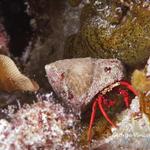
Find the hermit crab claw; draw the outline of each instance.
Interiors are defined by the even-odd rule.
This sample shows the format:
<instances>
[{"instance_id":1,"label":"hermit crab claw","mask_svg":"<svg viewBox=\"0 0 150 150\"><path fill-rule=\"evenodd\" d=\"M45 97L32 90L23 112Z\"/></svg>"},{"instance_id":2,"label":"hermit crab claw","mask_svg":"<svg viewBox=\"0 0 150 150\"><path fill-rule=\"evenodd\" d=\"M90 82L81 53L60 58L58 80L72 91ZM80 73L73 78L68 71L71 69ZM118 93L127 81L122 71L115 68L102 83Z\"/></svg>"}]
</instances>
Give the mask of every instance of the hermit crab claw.
<instances>
[{"instance_id":1,"label":"hermit crab claw","mask_svg":"<svg viewBox=\"0 0 150 150\"><path fill-rule=\"evenodd\" d=\"M94 101L92 107L91 119L90 120L88 132L88 140L90 143L91 139L91 133L92 127L95 117L97 105L98 105L98 107L101 112L105 118L111 125L111 126L115 128L117 127L111 120L105 111L104 107L103 109L103 104L104 104L108 107L109 107L109 103L104 102L106 101L103 95L101 93ZM129 95L126 90L119 89L119 93L123 96L123 99L125 103L126 107L130 108L129 107ZM134 89L128 82L124 81L120 81L118 85L124 86L128 89L134 94L137 95L137 93ZM110 103L113 104L115 103Z\"/></svg>"}]
</instances>

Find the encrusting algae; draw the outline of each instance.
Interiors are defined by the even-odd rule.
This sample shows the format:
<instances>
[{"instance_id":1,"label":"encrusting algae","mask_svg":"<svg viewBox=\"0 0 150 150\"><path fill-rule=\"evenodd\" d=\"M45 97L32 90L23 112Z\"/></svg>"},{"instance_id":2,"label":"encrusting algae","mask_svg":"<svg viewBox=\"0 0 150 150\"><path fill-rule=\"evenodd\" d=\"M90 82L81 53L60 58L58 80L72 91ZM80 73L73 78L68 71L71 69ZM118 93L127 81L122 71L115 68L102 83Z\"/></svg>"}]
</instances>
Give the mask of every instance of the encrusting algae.
<instances>
[{"instance_id":1,"label":"encrusting algae","mask_svg":"<svg viewBox=\"0 0 150 150\"><path fill-rule=\"evenodd\" d=\"M45 150L60 150L58 149L64 150L68 149L69 150L77 150L76 146L77 146L75 142L73 142L77 140L76 132L74 128L75 121L75 117L70 113L65 113L65 109L59 104L54 103L54 100L52 95L46 94L44 99L43 100L39 99L37 100L39 101L31 105L26 104L22 107L16 112L14 112L13 107L9 109L7 115L8 113L10 117L10 121L8 121L4 119L0 119L0 150L13 150L11 149L18 150L40 150L38 149ZM68 137L68 139L65 138Z\"/></svg>"},{"instance_id":2,"label":"encrusting algae","mask_svg":"<svg viewBox=\"0 0 150 150\"><path fill-rule=\"evenodd\" d=\"M136 68L146 62L150 54L150 23L149 25L150 19L150 6L149 2L144 1L140 0L139 3L132 1L123 1L101 0L92 0L89 4L85 5L81 12L80 21L80 29L78 33L70 36L66 41L65 53L64 56L65 58L80 57L86 57L91 56L89 57L108 58L118 58L129 67Z\"/></svg>"}]
</instances>

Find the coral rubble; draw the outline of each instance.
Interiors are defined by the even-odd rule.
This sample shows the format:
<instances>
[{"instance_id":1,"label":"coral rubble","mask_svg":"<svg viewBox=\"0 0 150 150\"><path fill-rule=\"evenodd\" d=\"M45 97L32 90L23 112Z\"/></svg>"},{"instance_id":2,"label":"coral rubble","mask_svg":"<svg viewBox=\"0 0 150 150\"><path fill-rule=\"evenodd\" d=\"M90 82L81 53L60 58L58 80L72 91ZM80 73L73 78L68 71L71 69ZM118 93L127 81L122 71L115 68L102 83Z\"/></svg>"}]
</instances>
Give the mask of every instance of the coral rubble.
<instances>
[{"instance_id":1,"label":"coral rubble","mask_svg":"<svg viewBox=\"0 0 150 150\"><path fill-rule=\"evenodd\" d=\"M76 146L74 141L78 139L75 138L77 138L76 133L74 129L75 122L75 118L72 114L68 113L65 113L64 108L59 104L55 104L53 100L52 101L52 97L47 94L48 95L44 95L48 97L49 101L42 100L44 101L39 101L31 105L25 105L21 108L16 113L8 113L11 121L9 123L7 120L1 119L0 122L0 150L9 149L14 149L18 150L23 149L33 149L31 150L38 149L52 149L50 150L62 149L67 150L65 149L70 149L74 150ZM9 110L9 112L13 111Z\"/></svg>"}]
</instances>

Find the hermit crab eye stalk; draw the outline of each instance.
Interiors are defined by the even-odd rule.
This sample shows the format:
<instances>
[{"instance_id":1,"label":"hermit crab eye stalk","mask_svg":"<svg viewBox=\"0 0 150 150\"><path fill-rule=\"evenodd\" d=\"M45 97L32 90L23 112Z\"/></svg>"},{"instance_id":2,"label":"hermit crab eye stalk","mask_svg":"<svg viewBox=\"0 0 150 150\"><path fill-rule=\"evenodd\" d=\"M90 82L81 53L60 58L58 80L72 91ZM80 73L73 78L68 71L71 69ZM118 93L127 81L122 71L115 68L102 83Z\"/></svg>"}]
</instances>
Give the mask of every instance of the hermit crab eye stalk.
<instances>
[{"instance_id":1,"label":"hermit crab eye stalk","mask_svg":"<svg viewBox=\"0 0 150 150\"><path fill-rule=\"evenodd\" d=\"M104 94L107 94L105 93L110 91L107 89L111 89L109 88L105 88L98 96L94 101L92 107L92 111L89 125L88 134L88 140L90 143L91 139L91 134L92 126L94 122L96 112L97 104L98 106L98 107L101 112L105 118L111 125L111 126L115 128L117 127L111 120L105 111L105 108L104 110L103 106L105 103L106 107L110 107L108 106L111 105L113 106L114 105L113 101L111 101L108 103L106 103L106 99L104 98ZM119 85L126 87L129 90L135 95L137 95L137 93L134 89L128 82L124 81L119 81L121 82L118 82L114 84L115 86L113 87L116 87L116 85L120 86ZM119 89L118 91L123 97L124 102L127 108L129 108L129 95L126 90ZM112 90L112 87L111 88Z\"/></svg>"}]
</instances>

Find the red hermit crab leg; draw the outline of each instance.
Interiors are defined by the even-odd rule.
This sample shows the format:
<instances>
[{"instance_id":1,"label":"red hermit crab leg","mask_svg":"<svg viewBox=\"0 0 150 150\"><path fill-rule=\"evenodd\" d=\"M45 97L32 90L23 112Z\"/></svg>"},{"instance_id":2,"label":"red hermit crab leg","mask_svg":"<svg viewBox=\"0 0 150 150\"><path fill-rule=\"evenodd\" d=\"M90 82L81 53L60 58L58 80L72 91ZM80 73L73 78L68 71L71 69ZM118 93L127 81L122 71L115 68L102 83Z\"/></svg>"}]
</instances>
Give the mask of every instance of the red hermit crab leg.
<instances>
[{"instance_id":1,"label":"red hermit crab leg","mask_svg":"<svg viewBox=\"0 0 150 150\"><path fill-rule=\"evenodd\" d=\"M111 120L105 111L102 105L103 101L103 97L101 96L99 96L97 100L99 108L105 118L112 126L116 128L117 127Z\"/></svg>"},{"instance_id":2,"label":"red hermit crab leg","mask_svg":"<svg viewBox=\"0 0 150 150\"><path fill-rule=\"evenodd\" d=\"M91 133L92 127L95 117L96 112L96 108L97 102L99 107L99 108L105 118L112 126L116 128L117 126L114 124L106 113L104 109L103 108L102 104L103 102L103 98L104 100L103 96L99 96L94 102L92 108L92 112L91 116L90 123L88 131L88 140L90 143L91 139Z\"/></svg>"},{"instance_id":3,"label":"red hermit crab leg","mask_svg":"<svg viewBox=\"0 0 150 150\"><path fill-rule=\"evenodd\" d=\"M112 106L113 104L114 106L114 102L112 101L111 101L107 103L102 95L100 95L94 102L92 108L92 112L90 122L88 133L88 139L90 143L91 138L91 134L92 126L95 118L96 110L97 103L98 105L100 110L105 118L112 126L113 127L117 128L115 127L117 127L111 120L105 111L103 107L103 104L107 106L108 107ZM129 107L129 97L128 93L124 90L119 90L119 93L123 96L124 100L126 106ZM126 87L136 95L138 95L138 94L134 89L129 83L124 81L120 81L119 84Z\"/></svg>"},{"instance_id":4,"label":"red hermit crab leg","mask_svg":"<svg viewBox=\"0 0 150 150\"><path fill-rule=\"evenodd\" d=\"M92 112L91 116L90 121L88 132L88 140L90 143L91 139L91 133L92 127L95 117L96 112L97 100L95 100L92 107Z\"/></svg>"},{"instance_id":5,"label":"red hermit crab leg","mask_svg":"<svg viewBox=\"0 0 150 150\"><path fill-rule=\"evenodd\" d=\"M126 87L136 95L138 95L138 94L134 89L129 83L124 81L120 81L119 83L121 83L119 84Z\"/></svg>"},{"instance_id":6,"label":"red hermit crab leg","mask_svg":"<svg viewBox=\"0 0 150 150\"><path fill-rule=\"evenodd\" d=\"M123 99L125 103L126 107L129 107L129 93L128 95L127 91L123 90L119 90L119 92L123 97Z\"/></svg>"}]
</instances>

